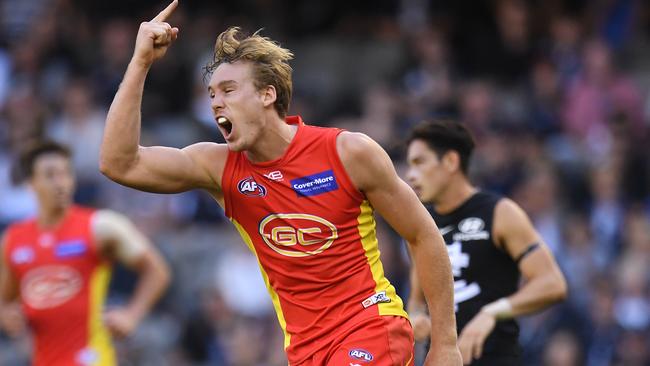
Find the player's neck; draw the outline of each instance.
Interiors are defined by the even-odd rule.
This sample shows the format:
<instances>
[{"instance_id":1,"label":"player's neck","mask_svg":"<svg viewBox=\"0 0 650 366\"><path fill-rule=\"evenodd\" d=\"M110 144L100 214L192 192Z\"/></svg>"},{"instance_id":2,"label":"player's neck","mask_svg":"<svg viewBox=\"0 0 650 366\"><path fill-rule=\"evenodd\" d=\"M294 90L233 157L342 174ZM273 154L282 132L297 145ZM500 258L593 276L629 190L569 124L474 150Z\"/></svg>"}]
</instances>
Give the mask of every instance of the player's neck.
<instances>
[{"instance_id":1,"label":"player's neck","mask_svg":"<svg viewBox=\"0 0 650 366\"><path fill-rule=\"evenodd\" d=\"M247 150L246 154L249 160L254 163L258 163L272 161L278 159L283 156L286 152L297 131L297 126L288 124L282 119L276 116L271 118L265 126L262 132L253 147Z\"/></svg>"},{"instance_id":2,"label":"player's neck","mask_svg":"<svg viewBox=\"0 0 650 366\"><path fill-rule=\"evenodd\" d=\"M45 229L52 229L59 225L64 218L66 214L69 207L45 207L41 205L38 212L37 222L39 227Z\"/></svg>"},{"instance_id":3,"label":"player's neck","mask_svg":"<svg viewBox=\"0 0 650 366\"><path fill-rule=\"evenodd\" d=\"M451 212L458 208L477 192L477 188L473 186L463 177L459 177L454 181L450 182L447 188L440 198L435 204L436 211L441 214L446 214Z\"/></svg>"}]
</instances>

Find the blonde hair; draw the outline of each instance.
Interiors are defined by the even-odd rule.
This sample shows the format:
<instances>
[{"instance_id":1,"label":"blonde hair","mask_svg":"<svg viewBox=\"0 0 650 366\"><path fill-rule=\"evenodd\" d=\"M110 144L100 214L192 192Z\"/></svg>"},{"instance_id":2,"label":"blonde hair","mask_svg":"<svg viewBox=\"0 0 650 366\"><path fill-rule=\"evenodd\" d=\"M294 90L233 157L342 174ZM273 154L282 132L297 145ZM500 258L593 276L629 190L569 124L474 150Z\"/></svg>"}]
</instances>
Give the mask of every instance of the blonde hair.
<instances>
[{"instance_id":1,"label":"blonde hair","mask_svg":"<svg viewBox=\"0 0 650 366\"><path fill-rule=\"evenodd\" d=\"M292 68L287 62L293 58L293 54L290 50L283 48L277 43L267 37L261 36L258 31L249 36L242 36L239 27L230 27L218 36L215 45L213 58L209 64L205 67L206 75L211 74L220 65L224 63L233 63L237 61L250 61L253 67L252 71L255 85L258 91L272 84L276 91L276 99L274 107L281 118L286 117L292 93Z\"/></svg>"}]
</instances>

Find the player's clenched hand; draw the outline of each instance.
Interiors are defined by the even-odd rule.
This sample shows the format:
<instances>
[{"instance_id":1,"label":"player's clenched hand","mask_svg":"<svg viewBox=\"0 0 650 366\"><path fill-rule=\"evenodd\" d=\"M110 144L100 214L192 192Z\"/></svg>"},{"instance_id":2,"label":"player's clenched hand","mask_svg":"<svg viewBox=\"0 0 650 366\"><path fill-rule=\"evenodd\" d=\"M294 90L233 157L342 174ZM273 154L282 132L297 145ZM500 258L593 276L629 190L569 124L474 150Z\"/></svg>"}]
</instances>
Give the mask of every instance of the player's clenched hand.
<instances>
[{"instance_id":1,"label":"player's clenched hand","mask_svg":"<svg viewBox=\"0 0 650 366\"><path fill-rule=\"evenodd\" d=\"M431 322L430 317L423 313L416 313L414 314L409 314L409 316L413 330L415 341L421 341L426 339L431 336Z\"/></svg>"},{"instance_id":2,"label":"player's clenched hand","mask_svg":"<svg viewBox=\"0 0 650 366\"><path fill-rule=\"evenodd\" d=\"M458 344L464 364L469 365L473 360L481 357L485 340L495 327L496 321L495 316L482 311L477 314L464 328L461 332L459 337Z\"/></svg>"},{"instance_id":3,"label":"player's clenched hand","mask_svg":"<svg viewBox=\"0 0 650 366\"><path fill-rule=\"evenodd\" d=\"M9 337L14 338L21 336L26 330L26 322L23 315L22 311L20 309L20 305L16 304L9 304L4 306L0 312L0 326L5 332Z\"/></svg>"},{"instance_id":4,"label":"player's clenched hand","mask_svg":"<svg viewBox=\"0 0 650 366\"><path fill-rule=\"evenodd\" d=\"M133 60L143 66L148 67L155 61L163 56L173 41L177 38L179 31L178 27L173 27L165 21L173 12L178 4L178 0L173 0L169 5L150 21L141 23L137 36L133 58Z\"/></svg>"},{"instance_id":5,"label":"player's clenched hand","mask_svg":"<svg viewBox=\"0 0 650 366\"><path fill-rule=\"evenodd\" d=\"M113 336L120 338L126 337L132 333L139 323L139 318L125 308L117 308L105 312L103 317L104 323Z\"/></svg>"}]
</instances>

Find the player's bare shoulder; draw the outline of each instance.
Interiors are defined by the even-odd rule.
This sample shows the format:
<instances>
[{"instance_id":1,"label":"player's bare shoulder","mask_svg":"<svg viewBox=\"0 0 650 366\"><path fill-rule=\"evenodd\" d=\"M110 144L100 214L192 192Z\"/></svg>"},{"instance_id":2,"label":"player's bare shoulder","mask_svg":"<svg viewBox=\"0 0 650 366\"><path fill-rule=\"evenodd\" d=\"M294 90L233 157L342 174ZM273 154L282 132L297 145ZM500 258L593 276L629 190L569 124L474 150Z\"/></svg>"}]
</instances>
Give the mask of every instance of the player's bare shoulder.
<instances>
[{"instance_id":1,"label":"player's bare shoulder","mask_svg":"<svg viewBox=\"0 0 650 366\"><path fill-rule=\"evenodd\" d=\"M229 150L226 144L222 144L210 142L199 142L183 148L183 150L195 163L207 172L217 186L220 187L221 183L221 180L227 159Z\"/></svg>"},{"instance_id":2,"label":"player's bare shoulder","mask_svg":"<svg viewBox=\"0 0 650 366\"><path fill-rule=\"evenodd\" d=\"M337 136L337 151L340 159L346 171L355 185L359 190L364 191L382 183L383 180L394 175L394 170L389 156L379 144L363 133L344 131Z\"/></svg>"}]
</instances>

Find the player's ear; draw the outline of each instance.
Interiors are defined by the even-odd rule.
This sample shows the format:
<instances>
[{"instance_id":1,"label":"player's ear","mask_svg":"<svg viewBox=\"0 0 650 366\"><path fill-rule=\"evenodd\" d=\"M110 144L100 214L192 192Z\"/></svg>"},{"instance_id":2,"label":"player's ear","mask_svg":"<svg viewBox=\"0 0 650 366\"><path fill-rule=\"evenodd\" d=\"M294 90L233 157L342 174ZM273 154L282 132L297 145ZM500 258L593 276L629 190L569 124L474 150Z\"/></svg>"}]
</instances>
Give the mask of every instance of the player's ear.
<instances>
[{"instance_id":1,"label":"player's ear","mask_svg":"<svg viewBox=\"0 0 650 366\"><path fill-rule=\"evenodd\" d=\"M442 159L442 163L444 167L448 172L452 173L460 169L460 158L459 153L453 150L449 150L444 154Z\"/></svg>"},{"instance_id":2,"label":"player's ear","mask_svg":"<svg viewBox=\"0 0 650 366\"><path fill-rule=\"evenodd\" d=\"M273 104L277 99L277 95L275 87L272 85L268 85L260 91L263 103L264 106L267 107Z\"/></svg>"}]
</instances>

